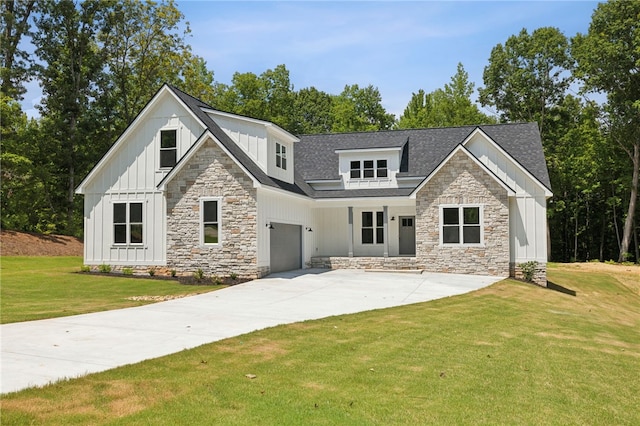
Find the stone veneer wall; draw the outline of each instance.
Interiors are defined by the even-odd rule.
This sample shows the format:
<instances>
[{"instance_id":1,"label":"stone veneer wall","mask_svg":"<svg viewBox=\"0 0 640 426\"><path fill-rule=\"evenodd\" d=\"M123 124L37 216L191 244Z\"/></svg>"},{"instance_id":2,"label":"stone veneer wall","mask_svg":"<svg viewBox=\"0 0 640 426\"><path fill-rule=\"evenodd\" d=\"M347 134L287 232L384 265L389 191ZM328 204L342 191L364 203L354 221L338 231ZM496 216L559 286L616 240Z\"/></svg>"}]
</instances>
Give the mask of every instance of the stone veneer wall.
<instances>
[{"instance_id":1,"label":"stone veneer wall","mask_svg":"<svg viewBox=\"0 0 640 426\"><path fill-rule=\"evenodd\" d=\"M506 190L464 153L459 150L416 195L416 256L419 267L431 272L441 272L509 276L509 217L508 196ZM484 247L465 246L440 246L439 206L444 204L458 205L463 204L474 204L483 205Z\"/></svg>"},{"instance_id":2,"label":"stone veneer wall","mask_svg":"<svg viewBox=\"0 0 640 426\"><path fill-rule=\"evenodd\" d=\"M536 266L531 282L540 286L547 287L546 263L539 262ZM510 263L510 276L517 279L521 280L525 280L520 264Z\"/></svg>"},{"instance_id":3,"label":"stone veneer wall","mask_svg":"<svg viewBox=\"0 0 640 426\"><path fill-rule=\"evenodd\" d=\"M257 267L257 225L256 190L250 177L245 174L225 152L212 141L207 141L195 154L188 164L167 184L167 268L176 270L179 274L192 273L201 268L206 275L226 276L233 274L246 278L254 278L263 274ZM205 246L200 244L200 201L201 197L222 197L220 225L221 229L221 244L216 246Z\"/></svg>"}]
</instances>

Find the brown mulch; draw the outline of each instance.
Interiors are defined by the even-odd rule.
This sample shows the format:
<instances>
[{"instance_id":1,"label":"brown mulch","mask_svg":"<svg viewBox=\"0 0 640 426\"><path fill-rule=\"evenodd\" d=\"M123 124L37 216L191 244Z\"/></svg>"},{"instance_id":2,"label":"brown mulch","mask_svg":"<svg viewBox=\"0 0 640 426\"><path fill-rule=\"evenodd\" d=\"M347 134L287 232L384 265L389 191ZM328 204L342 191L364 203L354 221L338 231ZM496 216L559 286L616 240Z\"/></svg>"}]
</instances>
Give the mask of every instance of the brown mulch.
<instances>
[{"instance_id":1,"label":"brown mulch","mask_svg":"<svg viewBox=\"0 0 640 426\"><path fill-rule=\"evenodd\" d=\"M56 235L47 235L4 230L0 230L0 254L3 256L83 256L83 241L75 237Z\"/></svg>"}]
</instances>

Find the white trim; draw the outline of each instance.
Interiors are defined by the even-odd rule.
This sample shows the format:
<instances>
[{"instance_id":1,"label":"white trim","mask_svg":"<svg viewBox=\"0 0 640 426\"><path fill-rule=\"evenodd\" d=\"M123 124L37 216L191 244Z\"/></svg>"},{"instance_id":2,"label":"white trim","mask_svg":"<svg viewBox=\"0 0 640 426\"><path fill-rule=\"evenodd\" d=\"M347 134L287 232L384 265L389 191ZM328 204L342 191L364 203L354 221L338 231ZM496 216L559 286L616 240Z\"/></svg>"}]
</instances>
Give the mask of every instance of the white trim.
<instances>
[{"instance_id":1,"label":"white trim","mask_svg":"<svg viewBox=\"0 0 640 426\"><path fill-rule=\"evenodd\" d=\"M553 193L516 160L515 158L508 153L490 137L480 128L476 127L467 138L461 142L461 145L464 146L468 143L478 134L482 136L498 150L502 154L507 158L522 172L531 179L538 185L543 189L545 197L549 198L553 196Z\"/></svg>"},{"instance_id":2,"label":"white trim","mask_svg":"<svg viewBox=\"0 0 640 426\"><path fill-rule=\"evenodd\" d=\"M333 152L339 154L352 153L365 153L380 152L397 151L401 151L403 147L389 147L385 148L370 148L348 149L337 149Z\"/></svg>"},{"instance_id":3,"label":"white trim","mask_svg":"<svg viewBox=\"0 0 640 426\"><path fill-rule=\"evenodd\" d=\"M485 247L484 218L484 204L442 204L438 206L439 208L439 247L457 247L461 248L472 247ZM479 208L480 243L464 243L463 238L464 218L463 209L466 208ZM446 208L458 208L459 222L457 226L459 229L459 243L444 243L443 240L444 219L443 210Z\"/></svg>"},{"instance_id":4,"label":"white trim","mask_svg":"<svg viewBox=\"0 0 640 426\"><path fill-rule=\"evenodd\" d=\"M179 162L180 158L178 154L178 149L180 145L179 134L180 136L180 126L171 125L159 129L155 138L157 140L157 144L156 157L158 166L156 172L168 172ZM175 131L175 146L176 158L175 163L171 166L166 167L162 167L161 162L162 140L162 131Z\"/></svg>"},{"instance_id":5,"label":"white trim","mask_svg":"<svg viewBox=\"0 0 640 426\"><path fill-rule=\"evenodd\" d=\"M145 206L149 201L145 199L134 199L130 200L107 200L110 205L110 226L111 230L110 237L111 237L109 246L114 249L127 248L138 249L143 248L147 248L147 225L145 220L146 206ZM131 228L130 213L130 204L141 204L142 212L142 243L131 243L130 226ZM115 243L115 228L114 205L116 204L125 204L126 206L125 214L126 218L124 224L126 227L125 243Z\"/></svg>"},{"instance_id":6,"label":"white trim","mask_svg":"<svg viewBox=\"0 0 640 426\"><path fill-rule=\"evenodd\" d=\"M222 210L223 196L205 196L199 198L199 240L200 246L205 248L214 247L222 247L224 238L222 222ZM217 211L218 239L218 243L205 243L204 234L204 202L216 201L217 205Z\"/></svg>"},{"instance_id":7,"label":"white trim","mask_svg":"<svg viewBox=\"0 0 640 426\"><path fill-rule=\"evenodd\" d=\"M268 133L275 135L279 135L293 142L299 142L300 139L273 123L268 121L253 118L224 112L209 108L201 108L201 110L207 114L217 115L223 117L234 119L264 126L267 130Z\"/></svg>"},{"instance_id":8,"label":"white trim","mask_svg":"<svg viewBox=\"0 0 640 426\"><path fill-rule=\"evenodd\" d=\"M511 188L503 181L500 179L471 153L468 149L461 144L458 144L444 160L413 190L409 197L415 199L418 192L442 169L456 153L461 151L464 153L476 164L491 177L501 186L507 191L507 195L511 197L515 195L515 191Z\"/></svg>"},{"instance_id":9,"label":"white trim","mask_svg":"<svg viewBox=\"0 0 640 426\"><path fill-rule=\"evenodd\" d=\"M202 128L206 129L207 127L193 112L171 89L167 84L164 84L120 136L107 152L94 167L78 186L74 192L78 194L85 194L87 186L106 165L120 148L123 144L125 139L129 136L144 118L148 111L154 107L160 97L164 96L168 91L173 97L183 108Z\"/></svg>"},{"instance_id":10,"label":"white trim","mask_svg":"<svg viewBox=\"0 0 640 426\"><path fill-rule=\"evenodd\" d=\"M340 183L343 181L340 179L317 179L315 180L306 180L305 182L308 184L314 184L333 183Z\"/></svg>"}]
</instances>

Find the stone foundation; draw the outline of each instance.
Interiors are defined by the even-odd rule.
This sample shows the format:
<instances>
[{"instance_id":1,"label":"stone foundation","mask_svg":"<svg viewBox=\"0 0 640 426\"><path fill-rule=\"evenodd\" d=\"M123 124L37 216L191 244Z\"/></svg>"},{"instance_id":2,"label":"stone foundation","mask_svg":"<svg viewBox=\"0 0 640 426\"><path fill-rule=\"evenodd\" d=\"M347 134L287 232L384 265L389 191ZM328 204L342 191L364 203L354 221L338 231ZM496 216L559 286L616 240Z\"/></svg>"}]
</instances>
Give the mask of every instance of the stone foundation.
<instances>
[{"instance_id":1,"label":"stone foundation","mask_svg":"<svg viewBox=\"0 0 640 426\"><path fill-rule=\"evenodd\" d=\"M310 262L306 263L308 267L315 268L342 269L363 269L386 270L418 270L415 257L312 257Z\"/></svg>"},{"instance_id":2,"label":"stone foundation","mask_svg":"<svg viewBox=\"0 0 640 426\"><path fill-rule=\"evenodd\" d=\"M547 287L546 263L540 263L540 261L537 265L531 282L535 284L543 287ZM510 263L510 277L521 280L525 280L525 278L521 267L521 263Z\"/></svg>"}]
</instances>

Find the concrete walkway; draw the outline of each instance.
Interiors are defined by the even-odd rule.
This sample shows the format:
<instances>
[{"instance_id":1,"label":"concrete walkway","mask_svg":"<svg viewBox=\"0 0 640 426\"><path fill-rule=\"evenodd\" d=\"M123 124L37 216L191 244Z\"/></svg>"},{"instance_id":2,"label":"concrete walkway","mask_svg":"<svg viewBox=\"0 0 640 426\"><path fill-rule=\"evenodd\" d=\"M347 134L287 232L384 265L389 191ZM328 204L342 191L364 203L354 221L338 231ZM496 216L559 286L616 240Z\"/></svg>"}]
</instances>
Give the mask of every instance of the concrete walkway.
<instances>
[{"instance_id":1,"label":"concrete walkway","mask_svg":"<svg viewBox=\"0 0 640 426\"><path fill-rule=\"evenodd\" d=\"M139 307L45 320L0 325L1 352L0 373L0 393L14 392L32 386L40 386L66 378L72 378L181 351L193 347L276 325L427 301L464 293L484 287L502 278L492 277L426 273L422 274L354 271L350 270L306 270L278 274L218 291Z\"/></svg>"}]
</instances>

